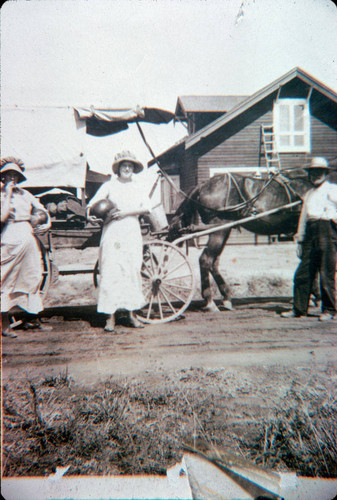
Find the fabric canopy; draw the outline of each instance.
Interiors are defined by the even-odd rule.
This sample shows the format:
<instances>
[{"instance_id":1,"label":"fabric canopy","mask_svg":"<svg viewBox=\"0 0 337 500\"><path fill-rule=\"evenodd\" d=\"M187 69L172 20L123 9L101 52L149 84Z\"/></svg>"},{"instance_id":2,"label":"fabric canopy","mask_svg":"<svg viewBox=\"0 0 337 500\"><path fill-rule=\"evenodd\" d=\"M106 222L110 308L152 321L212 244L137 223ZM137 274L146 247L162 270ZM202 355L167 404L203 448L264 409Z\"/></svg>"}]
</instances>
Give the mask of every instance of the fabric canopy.
<instances>
[{"instance_id":1,"label":"fabric canopy","mask_svg":"<svg viewBox=\"0 0 337 500\"><path fill-rule=\"evenodd\" d=\"M13 106L7 108L3 108L1 112L1 157L11 156L19 158L24 162L26 181L19 185L23 187L39 187L58 186L80 188L85 188L86 172L85 141L86 134L85 124L76 121L73 107L53 107L35 106L19 107Z\"/></svg>"},{"instance_id":2,"label":"fabric canopy","mask_svg":"<svg viewBox=\"0 0 337 500\"><path fill-rule=\"evenodd\" d=\"M153 124L167 124L174 118L173 113L155 108L144 108L138 107L128 110L96 109L92 107L76 108L69 106L15 106L3 107L1 111L1 157L11 156L21 159L25 165L25 173L27 180L20 185L24 187L61 187L84 188L87 180L93 182L104 182L107 178L97 172L111 173L111 161L117 150L128 149L130 143L135 149L135 140L129 138L127 142L123 134L116 136L115 143L110 135L128 128L128 124L133 123L127 131L126 136L133 127L139 126L139 122L148 122L144 125L149 127ZM105 155L107 149L109 156L105 166ZM109 148L107 144L101 142L107 140L112 143ZM87 164L92 169L87 171ZM97 142L94 148L93 141Z\"/></svg>"},{"instance_id":3,"label":"fabric canopy","mask_svg":"<svg viewBox=\"0 0 337 500\"><path fill-rule=\"evenodd\" d=\"M95 109L94 107L84 108L74 108L77 114L78 120L85 120L86 124L86 130L88 134L96 136L103 136L113 134L128 128L128 123L138 122L138 121L156 124L167 124L174 118L174 114L168 111L157 108L150 108L137 106L136 108L127 110L99 109Z\"/></svg>"}]
</instances>

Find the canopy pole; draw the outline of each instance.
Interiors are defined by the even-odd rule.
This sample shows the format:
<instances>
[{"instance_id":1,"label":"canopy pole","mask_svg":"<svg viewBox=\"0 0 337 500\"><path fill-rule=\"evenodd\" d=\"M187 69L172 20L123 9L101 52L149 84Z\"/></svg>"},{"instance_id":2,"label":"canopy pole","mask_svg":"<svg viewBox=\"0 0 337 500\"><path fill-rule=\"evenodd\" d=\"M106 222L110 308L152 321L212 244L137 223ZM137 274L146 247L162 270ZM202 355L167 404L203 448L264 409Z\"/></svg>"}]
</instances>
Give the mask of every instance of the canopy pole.
<instances>
[{"instance_id":1,"label":"canopy pole","mask_svg":"<svg viewBox=\"0 0 337 500\"><path fill-rule=\"evenodd\" d=\"M140 134L145 144L157 165L161 174L176 192L181 193L186 197L185 193L184 193L180 190L177 189L177 187L171 179L166 172L161 169L160 164L153 151L151 147L148 143L146 139L143 131L138 121L136 121L136 124L138 128Z\"/></svg>"},{"instance_id":2,"label":"canopy pole","mask_svg":"<svg viewBox=\"0 0 337 500\"><path fill-rule=\"evenodd\" d=\"M152 149L148 143L146 139L143 131L138 121L136 121L136 124L142 138L145 144L152 156L155 161L159 164L157 159L156 158Z\"/></svg>"}]
</instances>

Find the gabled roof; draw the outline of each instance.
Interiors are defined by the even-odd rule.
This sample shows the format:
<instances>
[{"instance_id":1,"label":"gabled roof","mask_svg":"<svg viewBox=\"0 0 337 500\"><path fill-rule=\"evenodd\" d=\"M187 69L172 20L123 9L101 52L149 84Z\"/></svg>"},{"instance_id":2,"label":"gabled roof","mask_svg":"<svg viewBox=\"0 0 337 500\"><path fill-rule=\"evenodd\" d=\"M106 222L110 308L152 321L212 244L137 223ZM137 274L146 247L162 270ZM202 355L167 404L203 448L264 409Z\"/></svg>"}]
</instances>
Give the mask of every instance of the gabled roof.
<instances>
[{"instance_id":1,"label":"gabled roof","mask_svg":"<svg viewBox=\"0 0 337 500\"><path fill-rule=\"evenodd\" d=\"M248 96L240 96L232 95L224 96L220 95L214 96L200 96L195 95L191 96L182 96L178 97L175 114L177 118L184 119L186 118L187 113L196 112L208 112L223 113L227 112L236 106Z\"/></svg>"},{"instance_id":2,"label":"gabled roof","mask_svg":"<svg viewBox=\"0 0 337 500\"><path fill-rule=\"evenodd\" d=\"M301 69L295 68L290 71L281 77L252 95L246 98L242 96L224 96L224 100L230 97L243 98L237 105L221 116L193 134L185 137L158 156L159 159L173 155L181 152L183 148L188 149L215 133L228 124L234 119L273 93L277 92L280 88L293 80L299 79L306 84L337 104L337 93ZM184 99L189 96L182 96L178 100ZM151 161L149 165L155 162Z\"/></svg>"},{"instance_id":3,"label":"gabled roof","mask_svg":"<svg viewBox=\"0 0 337 500\"><path fill-rule=\"evenodd\" d=\"M185 136L182 138L169 148L163 152L158 155L157 156L155 160L154 158L148 162L148 166L151 166L156 163L156 160L157 159L161 161L164 157L168 158L169 157L173 154L174 155L178 153L183 153L185 148L185 143L188 136Z\"/></svg>"},{"instance_id":4,"label":"gabled roof","mask_svg":"<svg viewBox=\"0 0 337 500\"><path fill-rule=\"evenodd\" d=\"M301 80L308 85L336 103L337 103L337 93L323 84L321 82L299 68L295 68L270 84L258 91L240 103L234 108L224 115L220 117L190 136L187 136L185 146L188 149L220 129L232 120L271 94L279 89L284 85L297 78Z\"/></svg>"}]
</instances>

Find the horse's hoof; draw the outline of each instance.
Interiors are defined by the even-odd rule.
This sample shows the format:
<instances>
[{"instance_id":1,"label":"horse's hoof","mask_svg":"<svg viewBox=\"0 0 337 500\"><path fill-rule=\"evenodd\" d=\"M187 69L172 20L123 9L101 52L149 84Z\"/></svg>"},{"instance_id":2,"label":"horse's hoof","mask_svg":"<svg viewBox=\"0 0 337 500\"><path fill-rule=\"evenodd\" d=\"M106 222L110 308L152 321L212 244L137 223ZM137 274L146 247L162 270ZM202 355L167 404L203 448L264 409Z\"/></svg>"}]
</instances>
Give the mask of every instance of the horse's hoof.
<instances>
[{"instance_id":1,"label":"horse's hoof","mask_svg":"<svg viewBox=\"0 0 337 500\"><path fill-rule=\"evenodd\" d=\"M229 300L224 300L222 303L222 308L228 311L232 311L233 309L232 302Z\"/></svg>"},{"instance_id":2,"label":"horse's hoof","mask_svg":"<svg viewBox=\"0 0 337 500\"><path fill-rule=\"evenodd\" d=\"M205 312L211 312L213 313L220 312L218 308L214 302L211 303L206 305L202 310Z\"/></svg>"},{"instance_id":3,"label":"horse's hoof","mask_svg":"<svg viewBox=\"0 0 337 500\"><path fill-rule=\"evenodd\" d=\"M2 331L2 336L12 338L17 338L17 335L9 329Z\"/></svg>"}]
</instances>

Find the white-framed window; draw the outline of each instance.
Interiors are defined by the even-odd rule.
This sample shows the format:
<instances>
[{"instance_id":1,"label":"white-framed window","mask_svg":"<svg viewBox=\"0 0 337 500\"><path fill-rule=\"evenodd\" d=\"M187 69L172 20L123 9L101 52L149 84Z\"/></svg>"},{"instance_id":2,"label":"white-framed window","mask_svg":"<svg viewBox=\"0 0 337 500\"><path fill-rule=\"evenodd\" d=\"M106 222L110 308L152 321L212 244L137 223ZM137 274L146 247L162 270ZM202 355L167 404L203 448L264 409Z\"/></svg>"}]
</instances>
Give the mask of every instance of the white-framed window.
<instances>
[{"instance_id":1,"label":"white-framed window","mask_svg":"<svg viewBox=\"0 0 337 500\"><path fill-rule=\"evenodd\" d=\"M309 104L306 99L294 98L286 98L284 99L279 99L274 103L273 114L273 120L275 137L277 148L279 152L310 152L310 113Z\"/></svg>"},{"instance_id":2,"label":"white-framed window","mask_svg":"<svg viewBox=\"0 0 337 500\"><path fill-rule=\"evenodd\" d=\"M257 167L259 166L251 167L242 167L235 166L231 167L210 167L209 169L210 177L212 177L219 174L230 173L238 173L238 174L259 176L263 173L268 173L268 171L267 167Z\"/></svg>"}]
</instances>

